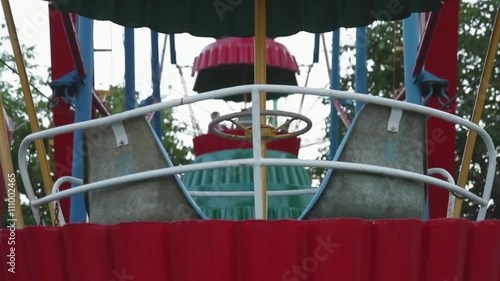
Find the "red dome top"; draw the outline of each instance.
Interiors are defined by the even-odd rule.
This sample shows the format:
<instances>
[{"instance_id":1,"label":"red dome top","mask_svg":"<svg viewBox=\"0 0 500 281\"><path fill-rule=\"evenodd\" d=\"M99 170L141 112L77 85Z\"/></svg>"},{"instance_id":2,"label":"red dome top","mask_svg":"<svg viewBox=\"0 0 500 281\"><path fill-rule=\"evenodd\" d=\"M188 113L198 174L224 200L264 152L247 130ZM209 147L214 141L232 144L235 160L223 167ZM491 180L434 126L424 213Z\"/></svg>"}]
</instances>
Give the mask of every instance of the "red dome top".
<instances>
[{"instance_id":1,"label":"red dome top","mask_svg":"<svg viewBox=\"0 0 500 281\"><path fill-rule=\"evenodd\" d=\"M237 37L228 37L220 39L204 48L199 56L195 58L192 70L192 75L199 71L224 65L245 64L254 64L254 38L252 37L243 38ZM273 39L268 38L266 41L267 49L267 65L284 69L291 71L295 73L299 73L299 69L296 61L285 46L277 42Z\"/></svg>"}]
</instances>

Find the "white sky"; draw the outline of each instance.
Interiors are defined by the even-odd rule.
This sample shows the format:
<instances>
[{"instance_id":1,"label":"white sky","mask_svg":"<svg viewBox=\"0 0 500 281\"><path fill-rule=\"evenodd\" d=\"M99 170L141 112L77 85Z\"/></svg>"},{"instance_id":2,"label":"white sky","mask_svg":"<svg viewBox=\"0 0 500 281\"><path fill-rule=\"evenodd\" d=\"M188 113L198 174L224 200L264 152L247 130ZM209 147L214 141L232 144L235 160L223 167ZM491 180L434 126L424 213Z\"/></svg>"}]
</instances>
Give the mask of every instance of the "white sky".
<instances>
[{"instance_id":1,"label":"white sky","mask_svg":"<svg viewBox=\"0 0 500 281\"><path fill-rule=\"evenodd\" d=\"M95 54L95 69L96 89L106 89L110 85L116 85L124 83L124 63L123 28L109 22L101 22L95 21L95 30L94 43L96 49L112 49L112 52L101 52ZM38 55L35 63L45 66L50 66L50 48L47 3L40 0L23 0L21 1L10 1L20 40L24 44L28 46L35 45ZM150 41L150 29L142 28L136 30L135 38L136 46L136 89L143 99L151 94ZM302 112L313 121L313 129L308 133L302 136L302 145L316 143L325 136L324 127L324 120L329 114L329 106L324 106L316 97L306 96ZM177 61L180 66L192 65L194 59L205 46L215 41L214 39L194 37L187 34L176 35ZM300 33L293 36L277 39L277 41L285 45L296 58L299 65L309 65L312 61L314 34ZM167 49L164 69L161 82L161 92L163 100L181 97L184 94L180 76L175 66L170 64L169 48ZM201 129L205 131L208 125L210 112L216 110L223 114L239 111L244 105L240 103L228 103L221 101L205 101L192 106ZM320 62L314 65L309 78L308 87L323 88L328 85L329 79L322 44L320 44ZM278 109L288 111L299 112L299 106L302 95L293 95L279 100ZM300 158L307 159L314 159L319 156L317 144L301 149ZM174 110L174 115L177 119L190 123L188 107L181 107ZM184 68L184 76L189 94L196 94L192 89L194 82L190 68ZM301 67L301 73L297 78L300 86L304 86L307 75L307 67ZM350 32L341 39L351 44L354 40L354 34ZM181 136L184 143L192 146L192 136ZM329 53L331 46L331 33L325 34L327 46ZM160 54L163 47L163 35L160 33ZM50 89L46 88L45 94L50 95ZM268 107L272 107L272 103L268 102ZM46 72L40 74L46 77ZM346 62L347 57L341 59Z\"/></svg>"}]
</instances>

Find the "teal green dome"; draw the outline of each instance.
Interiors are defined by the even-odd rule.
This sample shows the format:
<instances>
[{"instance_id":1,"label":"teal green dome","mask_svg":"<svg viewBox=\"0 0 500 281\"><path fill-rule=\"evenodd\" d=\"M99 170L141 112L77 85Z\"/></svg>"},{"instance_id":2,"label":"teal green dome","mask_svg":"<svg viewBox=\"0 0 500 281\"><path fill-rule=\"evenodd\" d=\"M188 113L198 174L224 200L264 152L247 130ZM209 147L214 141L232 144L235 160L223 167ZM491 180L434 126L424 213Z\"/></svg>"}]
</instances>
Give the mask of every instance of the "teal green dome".
<instances>
[{"instance_id":1,"label":"teal green dome","mask_svg":"<svg viewBox=\"0 0 500 281\"><path fill-rule=\"evenodd\" d=\"M186 173L182 179L188 191L253 191L253 168L246 166L232 167L199 171ZM254 218L254 201L253 196L227 197L202 197L193 196L194 200L210 219L244 220ZM269 166L267 170L268 191L311 189L311 181L307 171L304 167ZM273 196L268 196L268 219L297 219L314 195ZM197 157L194 163L239 159L252 158L252 149L233 149L208 153ZM289 153L273 150L268 150L268 158L286 158L295 159L296 157Z\"/></svg>"}]
</instances>

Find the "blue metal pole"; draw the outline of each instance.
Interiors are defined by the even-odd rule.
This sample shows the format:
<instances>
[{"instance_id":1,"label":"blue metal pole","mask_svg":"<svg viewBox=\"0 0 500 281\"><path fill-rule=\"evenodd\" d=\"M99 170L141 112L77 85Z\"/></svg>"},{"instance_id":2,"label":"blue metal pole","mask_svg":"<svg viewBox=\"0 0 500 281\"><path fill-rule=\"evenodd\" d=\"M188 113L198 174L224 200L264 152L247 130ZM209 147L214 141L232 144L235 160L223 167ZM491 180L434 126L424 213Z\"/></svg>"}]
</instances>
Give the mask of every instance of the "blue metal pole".
<instances>
[{"instance_id":1,"label":"blue metal pole","mask_svg":"<svg viewBox=\"0 0 500 281\"><path fill-rule=\"evenodd\" d=\"M170 50L171 64L177 64L176 54L175 39L175 34L171 34L169 35L170 39Z\"/></svg>"},{"instance_id":2,"label":"blue metal pole","mask_svg":"<svg viewBox=\"0 0 500 281\"><path fill-rule=\"evenodd\" d=\"M160 87L160 75L159 54L159 50L158 33L154 31L151 31L151 63L152 75L153 93L153 97L159 102L161 102ZM162 113L163 112L159 111L155 113L153 120L153 127L159 139L162 140Z\"/></svg>"},{"instance_id":3,"label":"blue metal pole","mask_svg":"<svg viewBox=\"0 0 500 281\"><path fill-rule=\"evenodd\" d=\"M415 66L417 57L419 44L418 31L418 21L417 14L412 14L411 16L403 21L403 31L404 53L404 67L406 95L406 99L407 103L422 104L422 97L420 89L415 81L413 74L413 70ZM427 196L424 211L423 220L429 220L430 217L428 195Z\"/></svg>"},{"instance_id":4,"label":"blue metal pole","mask_svg":"<svg viewBox=\"0 0 500 281\"><path fill-rule=\"evenodd\" d=\"M93 27L93 20L79 16L78 21L78 34L84 66L86 70L87 75L84 80L82 85L79 86L75 102L76 107L75 112L75 123L91 120L92 100L94 69ZM74 139L73 158L72 173L73 177L79 178L83 178L83 151L82 132L77 130L74 134ZM70 222L75 223L86 222L86 210L83 193L71 197L70 214Z\"/></svg>"},{"instance_id":5,"label":"blue metal pole","mask_svg":"<svg viewBox=\"0 0 500 281\"><path fill-rule=\"evenodd\" d=\"M418 21L417 14L412 14L411 16L403 21L403 30L404 52L404 67L406 95L406 101L410 103L421 104L421 94L420 90L418 86L415 82L413 74L413 70L416 63L419 41L418 34Z\"/></svg>"},{"instance_id":6,"label":"blue metal pole","mask_svg":"<svg viewBox=\"0 0 500 281\"><path fill-rule=\"evenodd\" d=\"M368 45L367 28L365 27L361 27L356 29L356 47L355 45L356 53L356 61L355 84L355 91L358 93L368 94L367 87L367 49ZM358 114L363 106L363 102L356 101L355 113Z\"/></svg>"},{"instance_id":7,"label":"blue metal pole","mask_svg":"<svg viewBox=\"0 0 500 281\"><path fill-rule=\"evenodd\" d=\"M135 77L135 43L134 28L125 28L125 102L125 106L124 110L130 110L136 108Z\"/></svg>"},{"instance_id":8,"label":"blue metal pole","mask_svg":"<svg viewBox=\"0 0 500 281\"><path fill-rule=\"evenodd\" d=\"M320 34L318 33L319 34L315 34L314 42L313 59L313 63L318 63L319 61L319 52L320 46L319 48L320 42Z\"/></svg>"},{"instance_id":9,"label":"blue metal pole","mask_svg":"<svg viewBox=\"0 0 500 281\"><path fill-rule=\"evenodd\" d=\"M340 90L340 76L339 72L340 68L340 30L338 29L333 32L332 41L332 65L330 81L330 89ZM334 104L334 100L332 97L330 100L331 107L330 118L330 129L329 133L330 141L330 159L331 161L334 157L339 145L339 121L338 112Z\"/></svg>"}]
</instances>

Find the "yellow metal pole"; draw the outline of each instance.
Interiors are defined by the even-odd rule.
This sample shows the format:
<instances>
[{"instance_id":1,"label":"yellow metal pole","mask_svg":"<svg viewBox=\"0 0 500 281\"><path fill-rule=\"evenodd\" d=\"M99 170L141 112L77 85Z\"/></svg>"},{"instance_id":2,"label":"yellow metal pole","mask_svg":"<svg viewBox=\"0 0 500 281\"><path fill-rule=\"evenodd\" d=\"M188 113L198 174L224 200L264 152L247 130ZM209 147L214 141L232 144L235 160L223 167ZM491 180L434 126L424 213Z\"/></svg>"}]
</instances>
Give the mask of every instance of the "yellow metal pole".
<instances>
[{"instance_id":1,"label":"yellow metal pole","mask_svg":"<svg viewBox=\"0 0 500 281\"><path fill-rule=\"evenodd\" d=\"M254 49L255 55L254 72L255 84L266 84L267 61L266 50L266 0L255 0L255 38ZM263 209L264 219L267 219L267 170L264 165L262 168L262 183ZM266 110L266 92L260 92L260 110ZM261 143L262 158L266 158L267 154L267 142L263 139ZM266 124L266 117L262 115L260 120L261 126Z\"/></svg>"},{"instance_id":2,"label":"yellow metal pole","mask_svg":"<svg viewBox=\"0 0 500 281\"><path fill-rule=\"evenodd\" d=\"M500 9L497 9L496 20L495 18L494 26L486 56L486 60L483 69L479 88L471 121L477 125L480 121L486 98L487 91L495 58L500 37ZM477 136L476 131L469 131L467 139L464 153L461 164L459 177L458 181L458 185L464 188L467 182L468 175L473 152ZM463 201L459 199L456 199L454 213L454 217L456 218L460 217Z\"/></svg>"},{"instance_id":3,"label":"yellow metal pole","mask_svg":"<svg viewBox=\"0 0 500 281\"><path fill-rule=\"evenodd\" d=\"M21 50L13 17L10 5L9 0L2 0L2 4L7 25L10 39L15 58L26 105L27 112L29 119L32 132L36 132L40 131L33 101L30 87ZM51 194L53 183L50 174L50 170L43 141L41 140L35 141L35 146L38 157L43 180L44 187L46 194ZM49 203L49 211L51 220L53 223L55 218L53 205Z\"/></svg>"},{"instance_id":4,"label":"yellow metal pole","mask_svg":"<svg viewBox=\"0 0 500 281\"><path fill-rule=\"evenodd\" d=\"M15 227L19 229L24 227L24 221L21 208L20 201L19 193L17 187L15 174L11 157L10 143L9 142L7 129L3 111L3 105L2 98L0 95L0 161L2 169L6 191L6 195L8 199L8 210L9 217L14 219ZM12 216L11 207L12 203L14 203L14 213ZM11 202L12 199L15 202Z\"/></svg>"}]
</instances>

